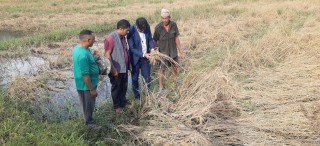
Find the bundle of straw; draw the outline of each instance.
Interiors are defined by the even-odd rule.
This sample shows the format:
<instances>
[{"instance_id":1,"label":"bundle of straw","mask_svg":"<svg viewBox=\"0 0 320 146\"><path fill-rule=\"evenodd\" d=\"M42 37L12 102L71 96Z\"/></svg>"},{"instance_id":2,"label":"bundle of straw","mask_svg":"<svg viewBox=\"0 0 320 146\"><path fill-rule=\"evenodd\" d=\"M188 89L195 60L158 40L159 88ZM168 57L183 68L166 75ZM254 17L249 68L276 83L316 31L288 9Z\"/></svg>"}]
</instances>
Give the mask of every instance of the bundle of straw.
<instances>
[{"instance_id":1,"label":"bundle of straw","mask_svg":"<svg viewBox=\"0 0 320 146\"><path fill-rule=\"evenodd\" d=\"M162 53L158 51L153 51L155 52L151 53L151 58L149 59L151 64L154 65L158 62L162 64L166 64L166 62L168 62L172 65L176 66L181 67L178 62L175 61L170 57L165 54Z\"/></svg>"}]
</instances>

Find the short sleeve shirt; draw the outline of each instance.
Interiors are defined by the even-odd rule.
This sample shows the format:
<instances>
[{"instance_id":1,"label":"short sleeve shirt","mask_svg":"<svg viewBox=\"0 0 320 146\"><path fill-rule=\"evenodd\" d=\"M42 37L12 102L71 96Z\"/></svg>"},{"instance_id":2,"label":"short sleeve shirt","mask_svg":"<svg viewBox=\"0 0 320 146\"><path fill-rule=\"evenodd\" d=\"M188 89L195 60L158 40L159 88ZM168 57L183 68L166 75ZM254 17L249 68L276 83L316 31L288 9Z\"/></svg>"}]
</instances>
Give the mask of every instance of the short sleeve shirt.
<instances>
[{"instance_id":1,"label":"short sleeve shirt","mask_svg":"<svg viewBox=\"0 0 320 146\"><path fill-rule=\"evenodd\" d=\"M97 65L93 57L93 56L88 48L84 48L79 45L77 45L74 49L72 55L73 64L74 70L74 77L77 91L78 90L89 90L89 88L88 88L83 80L84 75L85 76L89 76L93 87L96 87L98 83L99 70Z\"/></svg>"},{"instance_id":2,"label":"short sleeve shirt","mask_svg":"<svg viewBox=\"0 0 320 146\"><path fill-rule=\"evenodd\" d=\"M104 40L105 51L110 50L111 50L111 53L114 47L114 37L113 39L112 35L108 35L105 40L105 42ZM123 48L124 52L124 56L126 64L127 70L129 67L129 60L127 50L127 46L125 40L125 38L121 38L120 37Z\"/></svg>"},{"instance_id":3,"label":"short sleeve shirt","mask_svg":"<svg viewBox=\"0 0 320 146\"><path fill-rule=\"evenodd\" d=\"M169 28L167 32L166 30L162 22L161 22L155 27L155 31L153 36L153 40L158 41L159 48L159 52L163 53L171 57L171 58L175 58L178 55L176 45L175 38L179 36L180 34L177 26L175 22L171 21L170 21L168 25L169 25Z\"/></svg>"}]
</instances>

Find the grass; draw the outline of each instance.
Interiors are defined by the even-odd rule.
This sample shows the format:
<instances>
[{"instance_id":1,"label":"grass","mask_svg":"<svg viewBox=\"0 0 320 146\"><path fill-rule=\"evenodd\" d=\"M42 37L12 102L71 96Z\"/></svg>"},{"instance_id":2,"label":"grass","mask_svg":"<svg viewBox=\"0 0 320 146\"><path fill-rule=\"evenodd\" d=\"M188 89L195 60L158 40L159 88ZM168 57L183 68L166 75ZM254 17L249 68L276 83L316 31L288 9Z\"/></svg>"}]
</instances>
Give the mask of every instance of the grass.
<instances>
[{"instance_id":1,"label":"grass","mask_svg":"<svg viewBox=\"0 0 320 146\"><path fill-rule=\"evenodd\" d=\"M97 123L103 126L100 131L94 131L87 128L83 125L83 120L76 117L74 117L65 121L57 121L54 116L59 119L59 110L52 112L52 119L48 118L43 118L43 114L37 106L32 106L32 108L27 108L28 104L23 103L7 102L8 97L1 97L1 103L5 104L3 111L1 111L1 115L5 120L0 122L2 134L1 135L0 145L133 145L131 144L141 145L146 143L137 140L136 135L127 131L125 132L121 131L118 126L123 124L128 125L133 125L143 127L149 125L149 121L141 119L140 107L137 105L132 109L128 110L122 115L114 115L111 102L108 102L98 107L94 117L96 119ZM70 29L70 28L56 30L46 33L24 38L8 40L0 43L0 50L14 50L16 47L28 45L37 45L40 43L55 41L61 41L77 35L80 30L84 28L92 29L96 33L110 31L114 29L114 22L111 23L78 27ZM175 14L174 20L177 20L186 18L190 19L197 16L202 17L206 17L205 14L209 12L210 6L205 7L199 11L200 7L196 6L189 9L193 11L182 9L174 9L171 11ZM150 22L159 22L159 11L155 11L152 15L146 15ZM170 93L168 97L170 97L170 101L174 103L178 102L175 97L175 93ZM166 123L172 121L171 119L166 119L161 125L163 128L172 127ZM72 116L75 107L71 106L68 110ZM170 87L172 86L169 80L165 82ZM11 114L3 114L5 109ZM160 1L152 1L152 3L157 3ZM182 122L177 121L176 123L182 124ZM145 14L141 13L142 17ZM76 8L74 11L78 11Z\"/></svg>"},{"instance_id":2,"label":"grass","mask_svg":"<svg viewBox=\"0 0 320 146\"><path fill-rule=\"evenodd\" d=\"M186 74L180 76L184 81L182 85L174 86L170 84L171 79L166 80L167 87L173 89L161 97L154 94L146 98L145 104L126 111L123 115L115 115L112 111L112 106L110 102L105 103L97 108L95 114L98 124L103 126L102 131L91 131L82 126L82 119L70 119L61 123L35 120L38 118L28 118L30 111L24 109L15 102L2 100L0 116L4 114L5 118L0 118L0 125L4 132L1 137L0 145L11 145L10 134L23 144L30 145L45 144L54 146L54 140L68 145L78 144L91 145L242 145L310 145L318 143L319 132L313 129L319 129L318 123L320 115L317 110L319 106L318 81L319 70L317 66L318 30L318 17L316 11L303 9L318 9L318 6L304 1L302 6L298 5L303 1L272 1L271 5L260 5L271 2L260 0L222 0L217 3L191 7L187 9L176 8L172 9L173 17L181 29L181 41L189 45L186 55ZM52 138L46 135L53 134L53 140L43 144L42 137L23 126L29 124L45 138ZM158 11L154 11L145 17L152 23L159 22ZM58 135L53 129L69 128L66 135ZM21 136L29 135L36 140L29 142ZM291 11L286 8L295 6L302 10ZM12 126L5 126L2 119L7 119ZM299 106L306 104L303 115ZM13 116L4 113L7 108L12 112ZM75 128L68 122L75 122L79 127ZM311 122L306 118L307 114L311 115ZM38 129L48 129L46 133ZM9 131L2 127L11 127ZM13 127L25 130L21 132ZM145 13L137 13L143 17Z\"/></svg>"},{"instance_id":3,"label":"grass","mask_svg":"<svg viewBox=\"0 0 320 146\"><path fill-rule=\"evenodd\" d=\"M15 38L9 39L2 41L0 41L0 50L11 50L20 46L34 46L43 43L54 41L56 42L65 40L75 36L78 35L81 30L85 29L89 29L97 33L105 32L110 31L114 29L114 24L106 23L105 24L93 25L88 26L84 26L77 28L71 28L65 29L67 28L52 31L48 33L44 34L40 34L32 36L20 38Z\"/></svg>"},{"instance_id":4,"label":"grass","mask_svg":"<svg viewBox=\"0 0 320 146\"><path fill-rule=\"evenodd\" d=\"M226 1L226 7L213 7L208 15L204 15L207 11L205 6L193 13L194 9L190 8L191 14L183 10L175 10L182 14L177 16L180 28L184 28L183 37L194 39L184 39L185 43L191 43L192 48L187 59L188 63L183 85L172 89L180 94L171 94L165 97L155 99L151 97L155 102L145 114L154 119L148 120L151 124L137 135L153 144L166 145L248 145L272 145L295 144L300 145L305 143L310 144L316 142L317 133L309 132L312 128L306 131L302 130L308 123L296 107L299 103L291 100L302 98L301 94L313 97L319 95L310 95L310 93L301 91L295 94L295 90L287 91L288 87L296 88L307 84L303 81L296 81L292 84L282 84L305 76L305 72L297 72L297 77L292 76L291 68L287 68L284 64L296 65L302 68L308 64L298 63L311 56L301 58L294 62L296 55L309 50L311 46L316 50L319 46L316 38L306 37L307 44L303 44L301 38L317 28L309 28L304 26L307 19L310 27L314 27L319 22L310 23L310 19L314 21L313 12L301 12L293 13L289 10L281 11L275 5L262 9L260 1L249 3L254 1ZM300 1L280 2L279 7L286 7L296 6ZM296 141L291 138L308 135L308 140L301 139ZM186 135L195 135L200 133L194 142ZM282 68L284 75L277 74L276 68ZM318 80L306 85L317 84L313 87L318 88ZM197 130L191 134L187 134L183 132ZM309 6L302 6L303 9L314 8ZM179 99L173 102L171 97ZM312 46L307 43L315 41ZM256 131L257 127L264 132ZM251 10L247 7L256 7ZM246 135L244 139L238 138ZM313 104L319 104L319 100ZM279 130L283 133L279 136ZM251 17L254 12L256 16Z\"/></svg>"},{"instance_id":5,"label":"grass","mask_svg":"<svg viewBox=\"0 0 320 146\"><path fill-rule=\"evenodd\" d=\"M263 26L262 28L249 36L250 42L252 43L256 43L257 41L258 40L259 40L265 35L268 33L268 28L269 30L268 26Z\"/></svg>"},{"instance_id":6,"label":"grass","mask_svg":"<svg viewBox=\"0 0 320 146\"><path fill-rule=\"evenodd\" d=\"M156 0L148 1L147 0L143 1L132 0L126 1L120 0L114 1L98 0L88 4L80 1L56 1L54 2L49 0L38 2L40 1L11 1L1 0L2 5L0 11L8 15L0 18L3 19L3 29L22 32L30 37L19 38L2 41L0 43L0 50L6 50L18 47L19 46L28 47L25 45L36 45L41 42L52 41L59 41L67 39L79 33L82 28L99 29L95 32L108 32L111 30L106 28L105 24L109 24L113 23L115 27L116 17L130 19L136 14L131 12L131 8L125 11L118 10L123 7L130 6L134 7L146 3L152 5L163 3L173 3L173 0L160 1ZM141 16L150 16L149 10L153 12L155 10L148 7L147 9L136 13L141 13ZM89 15L87 22L84 19L84 15ZM106 31L98 31L102 29ZM66 14L63 16L60 14Z\"/></svg>"},{"instance_id":7,"label":"grass","mask_svg":"<svg viewBox=\"0 0 320 146\"><path fill-rule=\"evenodd\" d=\"M200 52L194 52L194 56L193 65L194 65L192 68L197 71L204 72L210 71L211 69L221 65L222 62L230 52L234 51L234 49L238 46L235 44L233 45L227 46L223 48L216 48L214 49L210 48L206 49L207 51L206 53Z\"/></svg>"},{"instance_id":8,"label":"grass","mask_svg":"<svg viewBox=\"0 0 320 146\"><path fill-rule=\"evenodd\" d=\"M0 145L16 146L17 145L121 145L125 144L129 145L136 142L134 137L132 137L127 133L119 131L117 125L126 124L145 125L145 122L140 122L138 113L139 105L135 104L133 108L125 111L124 115L115 115L111 101L106 102L97 108L94 114L94 118L98 124L103 127L99 130L90 129L84 125L84 122L82 118L73 118L68 120L62 121L51 120L49 119L43 121L41 115L44 116L40 109L31 103L23 102L14 98L9 98L4 93L0 98ZM72 106L73 110L78 110L78 106Z\"/></svg>"},{"instance_id":9,"label":"grass","mask_svg":"<svg viewBox=\"0 0 320 146\"><path fill-rule=\"evenodd\" d=\"M139 0L119 0L115 1L101 0L92 0L90 4L82 2L83 1L55 1L49 0L41 1L12 1L0 0L0 2L4 2L11 3L11 5L6 5L0 6L0 11L12 14L21 14L21 13L34 15L37 16L41 16L60 13L62 12L65 13L90 13L95 10L102 9L118 7L122 7L134 4L141 3L141 4L146 3L154 4L165 3L173 3L173 0ZM28 7L25 6L28 5ZM67 7L70 6L72 7Z\"/></svg>"},{"instance_id":10,"label":"grass","mask_svg":"<svg viewBox=\"0 0 320 146\"><path fill-rule=\"evenodd\" d=\"M63 28L51 31L46 33L40 34L36 34L31 36L19 38L15 38L9 39L2 41L0 41L0 51L3 50L15 50L15 48L23 46L36 46L41 43L43 43L55 41L62 41L78 35L79 32L83 29L90 29L97 33L105 32L109 32L115 29L115 26L114 26L116 22L110 22L108 23L96 24L92 25L82 26L74 28ZM173 9L172 11L175 15L174 19L172 20L177 20L183 18L187 18L191 16L203 15L204 13L209 11L211 5L209 6L195 6L188 10L182 9ZM152 15L148 14L145 16L151 23L158 22L159 22L159 12L157 9ZM146 14L140 13L138 13L139 15L143 16ZM134 20L130 20L128 21L134 22ZM201 11L198 10L201 8ZM198 13L194 13L192 12L197 12Z\"/></svg>"},{"instance_id":11,"label":"grass","mask_svg":"<svg viewBox=\"0 0 320 146\"><path fill-rule=\"evenodd\" d=\"M250 97L246 97L244 98L239 98L235 100L237 104L238 104L243 107L245 111L251 112L255 112L257 109L257 108L256 104L252 101L251 101Z\"/></svg>"},{"instance_id":12,"label":"grass","mask_svg":"<svg viewBox=\"0 0 320 146\"><path fill-rule=\"evenodd\" d=\"M13 100L7 97L2 95L0 98L0 113L1 117L0 124L0 145L84 145L88 142L84 138L81 131L86 129L79 120L72 120L61 123L56 123L40 122L32 118L26 109L29 109L27 103L21 103L17 100Z\"/></svg>"},{"instance_id":13,"label":"grass","mask_svg":"<svg viewBox=\"0 0 320 146\"><path fill-rule=\"evenodd\" d=\"M225 5L232 4L230 3L240 2L242 0L222 0L222 3Z\"/></svg>"},{"instance_id":14,"label":"grass","mask_svg":"<svg viewBox=\"0 0 320 146\"><path fill-rule=\"evenodd\" d=\"M33 123L33 125L40 125L40 127L30 127L36 129L46 129L46 131L37 131L39 134L32 133L28 127L22 133L29 133L34 136L35 141L29 142L21 138L23 135L19 133L15 144L30 145L54 145L58 143L62 143L66 145L129 145L133 143L137 144L141 144L136 138L134 134L132 135L129 131L123 132L119 131L118 126L122 124L133 125L143 127L150 124L148 120L140 120L141 113L139 113L139 107L135 107L134 109L126 111L124 115L115 115L112 111L112 106L110 102L102 105L103 106L98 107L94 117L96 118L98 124L102 125L103 127L99 132L91 131L82 125L83 124L82 119L70 119L64 122L58 122L54 120L46 121L41 120L42 113L36 113L34 117L28 118L23 118L22 121ZM81 28L77 28L73 29L66 29L54 31L44 35L30 37L30 40L23 40L13 45L19 46L22 44L30 45L29 44L35 45L41 42L50 41L57 41L66 39L71 36L76 35ZM190 20L194 17L203 18L209 18L205 14L209 12L211 5L207 6L195 6L188 10L182 9L174 9L172 10L175 15L174 20L184 19L185 20ZM216 50L212 50L203 57L207 59L200 63L208 62L212 59L219 60L225 55L225 52L220 54L220 52ZM180 103L175 93L170 90L167 96L170 103ZM45 142L37 139L42 135L50 135L50 132L53 136L52 141ZM153 22L159 22L158 10L148 17ZM170 128L172 125L166 123L173 121L169 118L160 123L163 129ZM61 129L68 129L69 134L63 135L59 135L57 131L52 131L52 129ZM108 31L108 28L102 29L104 25L95 26L95 32ZM171 78L165 81L167 87L174 89L173 85L171 83ZM218 64L214 63L211 65L204 65L199 68L209 68L214 67ZM0 144L11 145L11 139L6 139ZM69 123L76 122L79 127L70 127ZM31 111L23 111L21 107L21 112L23 112L27 115L29 115ZM158 107L162 108L163 105L170 110L169 106L159 104ZM178 121L174 121L174 123L182 124L185 122ZM3 47L3 49L14 48L11 46L7 47ZM15 123L11 123L15 126L14 124L20 125L22 123L19 122ZM111 24L109 30L113 29ZM10 131L7 135L13 134ZM203 55L199 54L199 58ZM73 112L72 108L69 112ZM210 51L210 48L206 49ZM151 117L146 119L152 119Z\"/></svg>"},{"instance_id":15,"label":"grass","mask_svg":"<svg viewBox=\"0 0 320 146\"><path fill-rule=\"evenodd\" d=\"M124 113L125 114L117 115L113 112L113 106L111 102L110 101L98 107L95 114L95 118L98 124L103 126L103 127L99 132L99 133L92 134L88 133L85 138L89 140L89 144L99 143L103 143L107 145L122 145L126 144L129 145L133 143L135 143L135 137L132 137L129 133L121 132L118 129L118 125L125 124L140 125L144 123L139 121L139 116L138 111L139 107L136 103L134 106L135 107L131 109L127 109ZM99 135L94 135L97 134Z\"/></svg>"},{"instance_id":16,"label":"grass","mask_svg":"<svg viewBox=\"0 0 320 146\"><path fill-rule=\"evenodd\" d=\"M0 145L122 145L126 144L129 145L136 142L134 137L132 137L129 133L119 131L117 126L122 124L145 125L147 122L140 122L138 113L140 109L139 104L134 104L134 107L125 111L124 115L115 115L113 108L112 101L108 100L103 103L96 106L96 110L94 113L94 118L97 123L103 127L99 130L92 130L85 126L80 109L72 97L66 98L62 101L56 103L52 100L47 99L47 95L40 90L35 90L35 88L42 86L47 82L49 75L38 75L33 81L26 81L21 78L16 80L18 85L29 86L22 91L20 86L10 87L14 93L3 93L0 97ZM131 99L133 95L131 87L128 87L128 91L127 98ZM51 74L50 77L54 80L58 76ZM28 84L23 83L28 82ZM37 95L31 93L36 93Z\"/></svg>"}]
</instances>

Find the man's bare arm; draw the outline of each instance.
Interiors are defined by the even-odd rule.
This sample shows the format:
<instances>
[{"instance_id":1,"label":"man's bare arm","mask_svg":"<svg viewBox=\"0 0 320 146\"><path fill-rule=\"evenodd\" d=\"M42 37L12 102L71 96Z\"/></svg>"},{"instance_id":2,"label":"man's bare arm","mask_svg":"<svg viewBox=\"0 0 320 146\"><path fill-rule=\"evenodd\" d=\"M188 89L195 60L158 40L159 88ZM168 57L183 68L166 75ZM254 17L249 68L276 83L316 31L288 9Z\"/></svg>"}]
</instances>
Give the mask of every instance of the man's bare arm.
<instances>
[{"instance_id":1,"label":"man's bare arm","mask_svg":"<svg viewBox=\"0 0 320 146\"><path fill-rule=\"evenodd\" d=\"M110 50L106 50L105 53L106 60L107 58L110 62L111 66L111 72L112 76L118 76L118 74L115 68L111 59L111 51Z\"/></svg>"}]
</instances>

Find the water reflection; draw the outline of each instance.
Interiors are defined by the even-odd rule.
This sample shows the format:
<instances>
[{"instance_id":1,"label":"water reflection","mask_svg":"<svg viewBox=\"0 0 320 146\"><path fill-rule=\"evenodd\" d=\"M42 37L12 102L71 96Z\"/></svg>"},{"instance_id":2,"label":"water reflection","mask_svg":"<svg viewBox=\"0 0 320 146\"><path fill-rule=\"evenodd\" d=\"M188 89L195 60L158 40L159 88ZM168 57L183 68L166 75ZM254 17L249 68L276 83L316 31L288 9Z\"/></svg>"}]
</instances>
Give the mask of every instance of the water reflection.
<instances>
[{"instance_id":1,"label":"water reflection","mask_svg":"<svg viewBox=\"0 0 320 146\"><path fill-rule=\"evenodd\" d=\"M17 76L36 75L41 69L42 68L48 68L48 62L43 59L43 58L32 56L27 56L29 57L17 58L8 60L0 62L0 75L1 79L0 82L0 86L6 86L10 81L15 79Z\"/></svg>"},{"instance_id":2,"label":"water reflection","mask_svg":"<svg viewBox=\"0 0 320 146\"><path fill-rule=\"evenodd\" d=\"M49 103L40 105L40 109L41 108L44 115L46 115L46 119L50 121L63 121L69 119L82 117L79 100L78 94L76 89L75 84L73 77L73 72L70 70L63 73L67 80L63 81L61 81L49 80L47 85L52 88L51 89L47 91L49 95L50 98ZM111 90L111 85L107 76L103 76L105 77L100 77L100 80L97 91L98 92L98 96L96 99L96 105L97 107L110 100Z\"/></svg>"},{"instance_id":3,"label":"water reflection","mask_svg":"<svg viewBox=\"0 0 320 146\"><path fill-rule=\"evenodd\" d=\"M14 38L19 38L25 36L23 33L19 32L14 32L6 30L0 30L0 42L7 39Z\"/></svg>"},{"instance_id":4,"label":"water reflection","mask_svg":"<svg viewBox=\"0 0 320 146\"><path fill-rule=\"evenodd\" d=\"M45 93L39 93L39 97L36 98L37 102L36 105L39 106L42 112L45 119L49 121L63 121L67 119L71 119L82 116L81 111L79 107L79 103L78 94L75 88L72 66L58 71L63 78L62 80L49 79L46 84L45 90L40 91ZM9 82L14 81L18 76L35 76L52 71L49 66L49 62L56 62L60 57L53 55L44 59L40 57L32 56L17 58L8 59L0 61L0 88L6 88ZM97 91L98 93L97 102L96 100L97 107L102 105L107 102L111 102L111 84L107 75L103 77L100 77L99 83ZM103 51L103 43L98 43L94 46L99 48ZM129 86L128 91L131 91L131 77L129 76L128 80Z\"/></svg>"}]
</instances>

